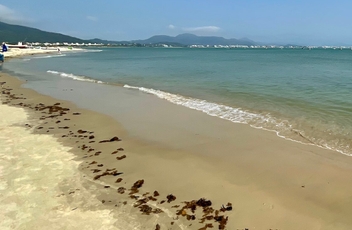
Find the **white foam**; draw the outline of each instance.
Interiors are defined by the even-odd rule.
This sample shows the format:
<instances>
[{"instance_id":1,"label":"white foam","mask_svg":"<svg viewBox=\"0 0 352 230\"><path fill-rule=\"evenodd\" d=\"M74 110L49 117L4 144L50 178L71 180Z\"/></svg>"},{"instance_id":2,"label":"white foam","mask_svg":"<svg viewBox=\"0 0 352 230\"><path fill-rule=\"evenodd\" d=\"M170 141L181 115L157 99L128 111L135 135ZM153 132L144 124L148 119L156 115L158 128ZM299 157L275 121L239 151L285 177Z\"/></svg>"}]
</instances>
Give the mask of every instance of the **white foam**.
<instances>
[{"instance_id":1,"label":"white foam","mask_svg":"<svg viewBox=\"0 0 352 230\"><path fill-rule=\"evenodd\" d=\"M294 130L289 122L285 120L280 121L269 114L258 114L247 111L241 108L235 108L228 106L194 98L185 97L180 95L173 94L159 90L148 88L132 86L126 84L124 87L130 89L138 90L146 93L151 94L175 104L180 105L203 112L211 116L215 116L236 123L247 124L254 128L275 132L280 137L292 141L310 145L314 145L326 149L333 150L348 156L352 156L352 154L347 151L348 147L337 147L331 146L325 143L316 143L303 136L304 131ZM298 135L296 140L283 134L281 134L286 132L292 135ZM301 137L308 142L303 142L299 140Z\"/></svg>"},{"instance_id":2,"label":"white foam","mask_svg":"<svg viewBox=\"0 0 352 230\"><path fill-rule=\"evenodd\" d=\"M92 79L84 76L80 76L72 74L73 73L68 74L68 73L61 72L49 70L48 69L47 73L54 74L54 75L58 75L64 78L70 78L74 80L80 81L84 81L89 82L101 84L104 83L104 82L97 80Z\"/></svg>"},{"instance_id":3,"label":"white foam","mask_svg":"<svg viewBox=\"0 0 352 230\"><path fill-rule=\"evenodd\" d=\"M80 52L101 52L104 50L92 49L85 49Z\"/></svg>"},{"instance_id":4,"label":"white foam","mask_svg":"<svg viewBox=\"0 0 352 230\"><path fill-rule=\"evenodd\" d=\"M62 57L67 55L65 54L60 54L56 55L49 55L43 56L33 57L33 59L44 59L49 58Z\"/></svg>"},{"instance_id":5,"label":"white foam","mask_svg":"<svg viewBox=\"0 0 352 230\"><path fill-rule=\"evenodd\" d=\"M235 108L228 106L214 103L203 100L193 98L189 98L179 95L173 94L159 90L145 88L143 87L137 87L128 85L124 85L125 88L136 89L141 91L147 93L155 95L160 98L167 100L175 104L180 105L203 112L207 114L212 116L216 116L237 123L249 124L248 123L249 120L270 120L273 119L269 117L265 117L262 115L253 113L245 111L240 108Z\"/></svg>"}]
</instances>

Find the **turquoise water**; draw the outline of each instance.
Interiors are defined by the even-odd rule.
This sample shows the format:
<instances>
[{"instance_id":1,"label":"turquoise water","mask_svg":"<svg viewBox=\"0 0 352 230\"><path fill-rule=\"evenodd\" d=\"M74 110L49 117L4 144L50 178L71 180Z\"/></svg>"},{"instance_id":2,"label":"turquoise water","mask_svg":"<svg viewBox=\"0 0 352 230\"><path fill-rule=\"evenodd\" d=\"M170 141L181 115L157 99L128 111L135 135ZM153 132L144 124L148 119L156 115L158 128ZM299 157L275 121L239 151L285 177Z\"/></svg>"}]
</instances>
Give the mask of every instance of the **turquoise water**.
<instances>
[{"instance_id":1,"label":"turquoise water","mask_svg":"<svg viewBox=\"0 0 352 230\"><path fill-rule=\"evenodd\" d=\"M304 143L312 144L335 150L348 155L352 155L352 50L315 49L311 50L289 49L193 49L184 48L176 49L152 48L106 48L99 50L91 50L87 52L70 53L56 56L31 57L11 60L4 65L3 69L12 71L30 81L54 81L61 77L96 83L114 84L118 87L124 87L149 93L174 103L202 111L210 115L240 123L245 123L254 127L275 131L279 136Z\"/></svg>"}]
</instances>

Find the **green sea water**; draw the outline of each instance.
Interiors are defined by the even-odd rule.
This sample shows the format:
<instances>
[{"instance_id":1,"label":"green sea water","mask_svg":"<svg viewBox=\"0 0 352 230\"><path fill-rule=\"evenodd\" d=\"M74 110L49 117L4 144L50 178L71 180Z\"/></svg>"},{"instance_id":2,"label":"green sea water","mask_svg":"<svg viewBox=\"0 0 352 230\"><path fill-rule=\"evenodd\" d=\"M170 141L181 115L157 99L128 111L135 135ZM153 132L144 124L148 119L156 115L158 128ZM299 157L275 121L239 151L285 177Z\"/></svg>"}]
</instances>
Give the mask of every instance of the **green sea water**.
<instances>
[{"instance_id":1,"label":"green sea water","mask_svg":"<svg viewBox=\"0 0 352 230\"><path fill-rule=\"evenodd\" d=\"M141 91L174 103L234 122L247 124L255 128L267 129L276 132L280 137L335 150L346 155L352 155L352 50L316 49L309 50L297 49L225 49L155 48L104 48L87 52L67 53L62 55L34 56L11 60L3 65L3 71L10 71L21 76L31 82L49 81L54 83L61 78L107 84L128 88L132 91Z\"/></svg>"}]
</instances>

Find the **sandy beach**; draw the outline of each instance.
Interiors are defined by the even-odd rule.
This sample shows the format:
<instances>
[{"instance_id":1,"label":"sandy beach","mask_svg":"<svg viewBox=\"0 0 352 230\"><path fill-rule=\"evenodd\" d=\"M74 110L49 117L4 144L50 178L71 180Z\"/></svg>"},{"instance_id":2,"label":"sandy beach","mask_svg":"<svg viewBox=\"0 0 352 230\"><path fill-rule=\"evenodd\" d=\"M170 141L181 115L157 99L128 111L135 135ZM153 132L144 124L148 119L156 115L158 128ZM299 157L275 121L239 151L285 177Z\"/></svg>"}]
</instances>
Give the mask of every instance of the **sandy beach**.
<instances>
[{"instance_id":1,"label":"sandy beach","mask_svg":"<svg viewBox=\"0 0 352 230\"><path fill-rule=\"evenodd\" d=\"M23 83L14 76L0 73L1 91L1 130L0 143L3 147L0 152L0 184L1 194L0 229L7 229L159 229L286 229L351 229L352 158L329 150L310 145L305 145L280 138L274 133L212 117L200 112L171 104L156 98L153 106L143 106L142 100L151 100L146 97L138 98L140 105L134 112L120 115L120 120L116 120L109 112L91 111L89 106L95 94L88 95L84 89L74 88L72 94L63 94L57 98L47 96L30 89L21 87ZM75 98L80 94L86 96L85 100L69 102L70 97ZM120 111L130 98L121 96Z\"/></svg>"},{"instance_id":2,"label":"sandy beach","mask_svg":"<svg viewBox=\"0 0 352 230\"><path fill-rule=\"evenodd\" d=\"M29 55L38 55L52 53L56 54L58 53L65 52L80 51L83 49L77 48L70 49L67 47L49 47L45 48L41 47L43 48L29 48L25 49L21 48L11 48L6 52L3 53L5 58L11 58L24 56Z\"/></svg>"}]
</instances>

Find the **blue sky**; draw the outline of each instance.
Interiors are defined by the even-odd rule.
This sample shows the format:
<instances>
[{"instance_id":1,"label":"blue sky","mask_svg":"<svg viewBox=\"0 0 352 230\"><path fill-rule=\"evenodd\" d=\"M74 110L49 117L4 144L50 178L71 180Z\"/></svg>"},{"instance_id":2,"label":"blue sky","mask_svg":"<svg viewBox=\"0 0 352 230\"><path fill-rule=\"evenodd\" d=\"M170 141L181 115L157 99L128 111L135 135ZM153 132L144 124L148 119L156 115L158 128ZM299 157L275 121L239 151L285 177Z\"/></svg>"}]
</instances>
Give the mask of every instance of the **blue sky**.
<instances>
[{"instance_id":1,"label":"blue sky","mask_svg":"<svg viewBox=\"0 0 352 230\"><path fill-rule=\"evenodd\" d=\"M352 45L352 0L346 0L285 0L268 0L264 1L254 0L179 0L175 1L161 0L130 0L126 1L114 0L85 1L81 0L0 0L0 21L29 26L49 31L62 33L86 39L93 38L99 38L118 41L122 40L145 39L151 36L163 34L168 35L176 35L182 33L190 33L201 35L222 36L228 38L241 38L246 37L256 41L270 43L280 43L285 44L289 43L309 45Z\"/></svg>"}]
</instances>

